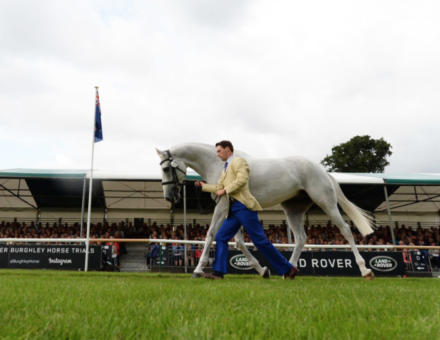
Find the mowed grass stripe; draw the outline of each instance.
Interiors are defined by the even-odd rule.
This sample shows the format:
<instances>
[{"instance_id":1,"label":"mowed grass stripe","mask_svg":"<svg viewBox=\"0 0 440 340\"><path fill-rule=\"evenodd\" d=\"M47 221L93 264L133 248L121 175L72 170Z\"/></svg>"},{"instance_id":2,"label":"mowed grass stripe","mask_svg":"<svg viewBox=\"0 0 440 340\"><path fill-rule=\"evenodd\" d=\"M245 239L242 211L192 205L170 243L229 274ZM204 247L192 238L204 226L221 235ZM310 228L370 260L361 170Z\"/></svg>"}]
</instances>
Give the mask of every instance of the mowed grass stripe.
<instances>
[{"instance_id":1,"label":"mowed grass stripe","mask_svg":"<svg viewBox=\"0 0 440 340\"><path fill-rule=\"evenodd\" d=\"M229 275L223 281L210 281L202 279L191 279L190 275L113 273L91 272L0 270L0 339L7 339L59 339L159 339L163 338L188 339L360 339L432 339L440 337L440 281L436 279L415 279L381 278L369 282L361 278L309 277L299 277L293 281L284 281L277 277L266 280L250 275Z\"/></svg>"}]
</instances>

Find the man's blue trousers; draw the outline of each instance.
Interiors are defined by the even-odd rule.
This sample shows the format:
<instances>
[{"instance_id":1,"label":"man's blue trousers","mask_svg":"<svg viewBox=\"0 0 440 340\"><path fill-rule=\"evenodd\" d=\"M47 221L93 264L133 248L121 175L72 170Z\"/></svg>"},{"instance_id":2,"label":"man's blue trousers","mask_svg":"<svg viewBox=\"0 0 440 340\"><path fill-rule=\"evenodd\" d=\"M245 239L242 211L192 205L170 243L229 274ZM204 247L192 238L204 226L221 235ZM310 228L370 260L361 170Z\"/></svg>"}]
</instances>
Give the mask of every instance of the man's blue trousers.
<instances>
[{"instance_id":1,"label":"man's blue trousers","mask_svg":"<svg viewBox=\"0 0 440 340\"><path fill-rule=\"evenodd\" d=\"M258 249L269 262L279 275L287 274L291 270L292 266L287 260L272 244L266 237L262 226L258 218L257 212L248 209L245 205L238 201L234 201L232 204L230 215L223 223L216 236L216 251L213 269L217 272L223 273L227 273L228 250L228 242L237 232L242 224L249 235L252 241Z\"/></svg>"}]
</instances>

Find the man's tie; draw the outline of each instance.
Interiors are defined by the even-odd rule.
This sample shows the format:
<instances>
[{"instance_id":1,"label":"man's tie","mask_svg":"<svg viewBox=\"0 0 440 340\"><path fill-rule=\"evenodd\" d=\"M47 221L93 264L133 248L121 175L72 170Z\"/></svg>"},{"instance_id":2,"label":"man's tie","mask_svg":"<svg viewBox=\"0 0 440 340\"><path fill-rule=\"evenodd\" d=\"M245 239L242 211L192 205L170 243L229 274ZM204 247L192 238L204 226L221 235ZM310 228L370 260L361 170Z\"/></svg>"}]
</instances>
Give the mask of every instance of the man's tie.
<instances>
[{"instance_id":1,"label":"man's tie","mask_svg":"<svg viewBox=\"0 0 440 340\"><path fill-rule=\"evenodd\" d=\"M225 162L224 168L225 172L228 166L228 162Z\"/></svg>"}]
</instances>

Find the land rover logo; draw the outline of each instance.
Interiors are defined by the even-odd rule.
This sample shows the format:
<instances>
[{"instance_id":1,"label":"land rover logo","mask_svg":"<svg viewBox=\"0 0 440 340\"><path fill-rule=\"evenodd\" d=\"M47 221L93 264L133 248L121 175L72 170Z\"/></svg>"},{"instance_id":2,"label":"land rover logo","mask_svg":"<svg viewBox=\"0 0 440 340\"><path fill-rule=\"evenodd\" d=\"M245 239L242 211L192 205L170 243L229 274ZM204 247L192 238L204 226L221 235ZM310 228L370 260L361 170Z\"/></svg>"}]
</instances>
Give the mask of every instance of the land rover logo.
<instances>
[{"instance_id":1,"label":"land rover logo","mask_svg":"<svg viewBox=\"0 0 440 340\"><path fill-rule=\"evenodd\" d=\"M249 262L247 258L243 255L241 253L230 258L230 265L234 268L238 270L251 270L252 268L249 264Z\"/></svg>"},{"instance_id":2,"label":"land rover logo","mask_svg":"<svg viewBox=\"0 0 440 340\"><path fill-rule=\"evenodd\" d=\"M372 258L371 258L369 262L370 266L375 270L383 272L389 272L395 270L397 267L397 261L391 257L387 256L376 256Z\"/></svg>"}]
</instances>

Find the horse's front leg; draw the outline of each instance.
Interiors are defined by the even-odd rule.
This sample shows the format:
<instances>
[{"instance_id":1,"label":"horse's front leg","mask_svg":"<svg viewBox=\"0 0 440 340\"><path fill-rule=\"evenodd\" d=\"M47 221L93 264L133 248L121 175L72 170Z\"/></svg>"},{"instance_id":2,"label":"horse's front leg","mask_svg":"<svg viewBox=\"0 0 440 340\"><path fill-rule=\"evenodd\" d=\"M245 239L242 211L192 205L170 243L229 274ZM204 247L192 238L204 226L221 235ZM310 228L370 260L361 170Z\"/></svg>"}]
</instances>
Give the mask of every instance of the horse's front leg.
<instances>
[{"instance_id":1,"label":"horse's front leg","mask_svg":"<svg viewBox=\"0 0 440 340\"><path fill-rule=\"evenodd\" d=\"M261 266L256 258L254 257L246 246L244 240L244 239L241 227L234 237L235 240L237 244L237 248L241 250L241 252L245 255L248 260L249 264L259 273L259 275L265 278L269 278L270 276L269 270L266 266L262 267Z\"/></svg>"},{"instance_id":2,"label":"horse's front leg","mask_svg":"<svg viewBox=\"0 0 440 340\"><path fill-rule=\"evenodd\" d=\"M214 211L210 226L207 233L203 250L198 264L193 273L192 278L199 278L203 272L203 268L207 265L209 257L209 250L217 232L222 224L224 220L227 216L229 205L226 195L223 195L220 199L215 208Z\"/></svg>"},{"instance_id":3,"label":"horse's front leg","mask_svg":"<svg viewBox=\"0 0 440 340\"><path fill-rule=\"evenodd\" d=\"M212 234L212 225L211 225L208 231L205 241L204 247L198 264L194 270L192 276L194 278L199 278L203 272L203 268L205 267L208 262L209 256L209 250L215 235Z\"/></svg>"}]
</instances>

